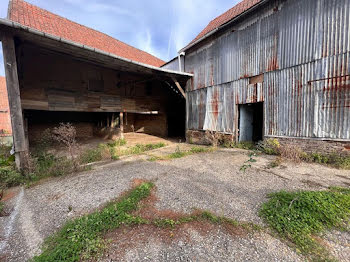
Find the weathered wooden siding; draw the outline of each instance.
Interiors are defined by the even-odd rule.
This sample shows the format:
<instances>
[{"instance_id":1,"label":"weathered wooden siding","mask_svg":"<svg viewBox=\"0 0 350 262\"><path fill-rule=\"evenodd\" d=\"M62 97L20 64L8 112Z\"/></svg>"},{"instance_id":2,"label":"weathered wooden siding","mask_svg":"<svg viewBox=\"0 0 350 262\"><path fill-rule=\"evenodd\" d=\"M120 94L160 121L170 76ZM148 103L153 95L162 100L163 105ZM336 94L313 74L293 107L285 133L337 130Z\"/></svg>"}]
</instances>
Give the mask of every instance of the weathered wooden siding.
<instances>
[{"instance_id":1,"label":"weathered wooden siding","mask_svg":"<svg viewBox=\"0 0 350 262\"><path fill-rule=\"evenodd\" d=\"M23 109L28 109L58 111L110 112L133 112L164 111L165 95L159 82L151 81L152 94L146 94L146 84L143 77L115 71L97 66L84 62L72 59L71 57L54 53L32 46L24 45L19 48L18 55L20 63L20 84L21 98ZM100 85L104 88L98 91Z\"/></svg>"}]
</instances>

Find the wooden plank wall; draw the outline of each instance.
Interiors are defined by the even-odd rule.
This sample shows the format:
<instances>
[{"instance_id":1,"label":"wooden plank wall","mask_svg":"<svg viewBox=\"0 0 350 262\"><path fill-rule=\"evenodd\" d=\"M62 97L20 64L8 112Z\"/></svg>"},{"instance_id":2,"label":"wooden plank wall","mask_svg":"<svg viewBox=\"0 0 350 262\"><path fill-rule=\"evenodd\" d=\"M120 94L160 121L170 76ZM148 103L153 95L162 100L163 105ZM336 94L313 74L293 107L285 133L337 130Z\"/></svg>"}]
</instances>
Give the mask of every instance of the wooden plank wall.
<instances>
[{"instance_id":1,"label":"wooden plank wall","mask_svg":"<svg viewBox=\"0 0 350 262\"><path fill-rule=\"evenodd\" d=\"M116 71L73 59L71 57L55 53L26 44L22 44L17 51L17 55L19 63L19 72L21 99L23 109L62 111L101 112L129 112L164 111L166 96L159 82L155 81L152 82L152 95L146 95L146 82L144 81L148 76L138 76ZM99 82L105 87L100 91Z\"/></svg>"}]
</instances>

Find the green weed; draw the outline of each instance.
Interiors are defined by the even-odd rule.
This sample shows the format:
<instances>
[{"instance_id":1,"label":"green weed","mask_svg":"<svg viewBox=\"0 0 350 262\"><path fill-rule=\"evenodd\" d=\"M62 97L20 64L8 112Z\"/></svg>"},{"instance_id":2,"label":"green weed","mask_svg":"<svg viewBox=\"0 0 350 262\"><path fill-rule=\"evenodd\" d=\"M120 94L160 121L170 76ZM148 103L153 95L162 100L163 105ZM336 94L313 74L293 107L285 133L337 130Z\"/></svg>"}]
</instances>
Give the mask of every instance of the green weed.
<instances>
[{"instance_id":1,"label":"green weed","mask_svg":"<svg viewBox=\"0 0 350 262\"><path fill-rule=\"evenodd\" d=\"M105 244L102 238L103 234L110 230L115 229L123 225L129 225L145 223L144 219L130 215L130 212L136 210L140 201L145 198L148 197L153 186L153 183L144 183L131 191L119 201L110 203L100 211L84 216L69 222L58 232L46 240L42 253L38 256L34 257L33 261L39 262L40 261L51 262L58 261L80 261L82 258L87 259L96 256L104 248Z\"/></svg>"},{"instance_id":2,"label":"green weed","mask_svg":"<svg viewBox=\"0 0 350 262\"><path fill-rule=\"evenodd\" d=\"M0 204L0 218L2 214L2 213L4 209L4 205L1 201Z\"/></svg>"},{"instance_id":3,"label":"green weed","mask_svg":"<svg viewBox=\"0 0 350 262\"><path fill-rule=\"evenodd\" d=\"M281 236L292 241L300 252L310 257L311 260L318 261L331 261L332 259L325 247L316 240L314 236L318 235L328 229L337 228L344 229L350 217L350 189L345 189L333 188L327 191L280 192L269 195L270 200L261 207L260 214L266 221L270 227L277 231Z\"/></svg>"},{"instance_id":4,"label":"green weed","mask_svg":"<svg viewBox=\"0 0 350 262\"><path fill-rule=\"evenodd\" d=\"M108 143L108 146L111 147L123 146L127 144L127 141L124 139L120 138L120 139L115 140L112 142Z\"/></svg>"}]
</instances>

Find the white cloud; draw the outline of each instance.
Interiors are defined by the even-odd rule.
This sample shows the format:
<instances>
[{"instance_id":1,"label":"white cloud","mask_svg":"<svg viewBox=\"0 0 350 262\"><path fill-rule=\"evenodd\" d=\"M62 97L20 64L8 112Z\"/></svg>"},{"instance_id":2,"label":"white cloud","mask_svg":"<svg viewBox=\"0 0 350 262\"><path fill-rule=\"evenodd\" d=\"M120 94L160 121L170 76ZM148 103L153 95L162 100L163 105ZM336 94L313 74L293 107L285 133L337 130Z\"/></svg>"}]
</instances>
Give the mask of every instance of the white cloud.
<instances>
[{"instance_id":1,"label":"white cloud","mask_svg":"<svg viewBox=\"0 0 350 262\"><path fill-rule=\"evenodd\" d=\"M37 0L25 0L31 3L67 18L100 31L110 35L126 43L159 57L164 60L168 60L177 55L177 51L186 45L215 17L234 5L238 0L166 0L168 1L152 0L143 1L137 0L118 1L112 0L63 0L59 1ZM0 0L0 15L6 15L7 5L7 0Z\"/></svg>"}]
</instances>

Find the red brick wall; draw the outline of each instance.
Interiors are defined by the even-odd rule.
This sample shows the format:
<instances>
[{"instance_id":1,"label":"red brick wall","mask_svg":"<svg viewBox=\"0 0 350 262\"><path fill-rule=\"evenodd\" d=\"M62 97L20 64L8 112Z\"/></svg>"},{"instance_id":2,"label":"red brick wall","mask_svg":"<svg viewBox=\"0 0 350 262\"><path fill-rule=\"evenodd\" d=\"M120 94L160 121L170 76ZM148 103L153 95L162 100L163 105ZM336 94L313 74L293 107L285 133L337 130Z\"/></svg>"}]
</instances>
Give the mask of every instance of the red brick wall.
<instances>
[{"instance_id":1,"label":"red brick wall","mask_svg":"<svg viewBox=\"0 0 350 262\"><path fill-rule=\"evenodd\" d=\"M0 136L12 135L12 131L10 115L8 99L7 91L6 86L6 80L5 78L0 76Z\"/></svg>"}]
</instances>

